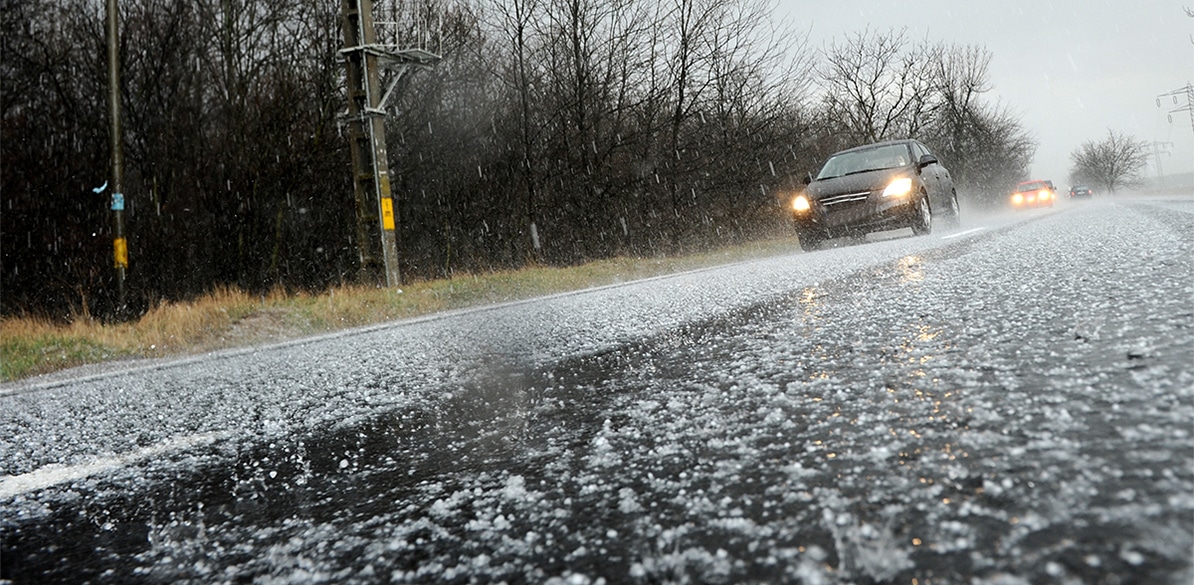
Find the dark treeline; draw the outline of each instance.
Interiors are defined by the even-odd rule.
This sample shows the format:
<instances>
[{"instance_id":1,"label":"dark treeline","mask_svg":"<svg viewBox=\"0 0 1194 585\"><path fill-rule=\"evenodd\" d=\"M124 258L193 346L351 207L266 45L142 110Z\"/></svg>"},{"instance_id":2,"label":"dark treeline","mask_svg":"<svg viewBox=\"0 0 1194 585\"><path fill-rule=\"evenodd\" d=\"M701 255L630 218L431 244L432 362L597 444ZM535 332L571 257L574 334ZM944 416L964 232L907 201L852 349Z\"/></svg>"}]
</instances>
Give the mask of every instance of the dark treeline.
<instances>
[{"instance_id":1,"label":"dark treeline","mask_svg":"<svg viewBox=\"0 0 1194 585\"><path fill-rule=\"evenodd\" d=\"M444 56L434 69L403 76L388 109L387 131L396 199L403 275L410 280L538 263L567 264L620 254L644 256L695 250L779 233L788 228L783 208L802 176L833 150L865 141L914 136L936 148L971 201L992 197L1020 178L1032 158L1033 142L1008 109L987 102L989 53L985 49L910 42L900 31L864 31L816 50L807 46L806 36L772 24L768 0L512 0L498 1L377 1L378 38L398 48L421 47ZM121 51L130 296L134 314L158 301L188 298L220 286L316 290L359 279L350 159L342 116L346 108L339 3L322 0L121 0ZM2 3L0 198L3 314L114 314L110 194L93 192L110 177L103 1L97 0L26 0Z\"/></svg>"}]
</instances>

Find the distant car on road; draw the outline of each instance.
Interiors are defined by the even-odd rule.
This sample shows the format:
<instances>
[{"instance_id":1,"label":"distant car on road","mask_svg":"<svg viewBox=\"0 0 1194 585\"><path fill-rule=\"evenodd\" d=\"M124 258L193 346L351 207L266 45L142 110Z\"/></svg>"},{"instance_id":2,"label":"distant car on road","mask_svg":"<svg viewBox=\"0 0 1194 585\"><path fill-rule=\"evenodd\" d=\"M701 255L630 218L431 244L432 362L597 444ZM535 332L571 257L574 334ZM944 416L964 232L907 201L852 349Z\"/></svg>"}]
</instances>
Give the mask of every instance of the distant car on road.
<instances>
[{"instance_id":1,"label":"distant car on road","mask_svg":"<svg viewBox=\"0 0 1194 585\"><path fill-rule=\"evenodd\" d=\"M1069 193L1069 198L1089 198L1093 197L1093 190L1088 187L1080 185L1071 186Z\"/></svg>"},{"instance_id":2,"label":"distant car on road","mask_svg":"<svg viewBox=\"0 0 1194 585\"><path fill-rule=\"evenodd\" d=\"M1020 182L1010 196L1010 204L1017 209L1036 207L1052 207L1056 197L1055 192L1050 182L1042 180Z\"/></svg>"},{"instance_id":3,"label":"distant car on road","mask_svg":"<svg viewBox=\"0 0 1194 585\"><path fill-rule=\"evenodd\" d=\"M959 210L956 191L948 171L928 148L917 140L896 140L860 146L836 153L827 160L816 177L805 179L806 188L792 200L791 208L801 247L807 251L817 249L824 240L837 237L863 235L869 232L910 226L915 235L931 233L935 213L954 223L958 219Z\"/></svg>"}]
</instances>

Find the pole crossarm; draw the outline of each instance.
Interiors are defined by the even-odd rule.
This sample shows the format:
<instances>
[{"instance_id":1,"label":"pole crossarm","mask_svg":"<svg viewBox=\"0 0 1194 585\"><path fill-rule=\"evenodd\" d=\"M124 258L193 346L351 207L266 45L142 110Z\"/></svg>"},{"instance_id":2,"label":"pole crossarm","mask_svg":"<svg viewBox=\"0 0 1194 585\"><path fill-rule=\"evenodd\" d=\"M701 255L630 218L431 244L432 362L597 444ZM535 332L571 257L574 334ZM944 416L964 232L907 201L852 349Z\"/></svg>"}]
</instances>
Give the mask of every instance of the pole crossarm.
<instances>
[{"instance_id":1,"label":"pole crossarm","mask_svg":"<svg viewBox=\"0 0 1194 585\"><path fill-rule=\"evenodd\" d=\"M1158 95L1156 99L1156 103L1158 107L1162 107L1162 98L1172 98L1173 103L1176 107L1168 111L1168 120L1172 124L1172 114L1182 112L1189 112L1191 123L1191 129L1194 130L1194 84L1188 83L1183 87ZM1186 99L1184 105L1178 100L1179 96L1184 96Z\"/></svg>"},{"instance_id":2,"label":"pole crossarm","mask_svg":"<svg viewBox=\"0 0 1194 585\"><path fill-rule=\"evenodd\" d=\"M385 110L388 106L399 83L411 71L417 69L431 69L441 60L441 56L426 50L416 48L398 49L392 49L380 44L372 44L345 48L340 51L341 55L361 53L376 57L378 66L392 73L385 90L376 107L368 107L364 108L366 114L385 116Z\"/></svg>"},{"instance_id":3,"label":"pole crossarm","mask_svg":"<svg viewBox=\"0 0 1194 585\"><path fill-rule=\"evenodd\" d=\"M387 68L404 65L411 65L430 68L441 60L440 56L432 52L417 48L399 49L391 49L384 45L375 43L342 48L339 52L342 55L363 51L378 57L381 65Z\"/></svg>"}]
</instances>

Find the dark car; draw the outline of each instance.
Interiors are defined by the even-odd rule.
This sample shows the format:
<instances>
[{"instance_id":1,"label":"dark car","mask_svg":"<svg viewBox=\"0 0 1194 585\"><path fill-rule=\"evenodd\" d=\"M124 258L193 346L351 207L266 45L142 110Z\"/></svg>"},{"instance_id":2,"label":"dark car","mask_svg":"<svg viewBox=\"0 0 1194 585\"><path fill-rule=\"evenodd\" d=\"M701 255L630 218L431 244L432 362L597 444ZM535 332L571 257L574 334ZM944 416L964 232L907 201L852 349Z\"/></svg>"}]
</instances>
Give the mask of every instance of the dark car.
<instances>
[{"instance_id":1,"label":"dark car","mask_svg":"<svg viewBox=\"0 0 1194 585\"><path fill-rule=\"evenodd\" d=\"M1093 197L1093 190L1088 187L1080 185L1071 186L1069 193L1069 198L1089 198Z\"/></svg>"},{"instance_id":2,"label":"dark car","mask_svg":"<svg viewBox=\"0 0 1194 585\"><path fill-rule=\"evenodd\" d=\"M1010 203L1014 208L1019 209L1034 207L1052 207L1056 197L1055 191L1052 186L1051 182L1042 180L1020 182L1010 196Z\"/></svg>"},{"instance_id":3,"label":"dark car","mask_svg":"<svg viewBox=\"0 0 1194 585\"><path fill-rule=\"evenodd\" d=\"M815 178L806 179L806 189L794 198L791 209L802 249L814 250L826 239L845 236L857 236L876 231L908 227L916 234L926 234L932 231L934 213L956 223L959 212L956 192L949 172L929 149L917 140L898 140L860 146L839 152L829 157Z\"/></svg>"}]
</instances>

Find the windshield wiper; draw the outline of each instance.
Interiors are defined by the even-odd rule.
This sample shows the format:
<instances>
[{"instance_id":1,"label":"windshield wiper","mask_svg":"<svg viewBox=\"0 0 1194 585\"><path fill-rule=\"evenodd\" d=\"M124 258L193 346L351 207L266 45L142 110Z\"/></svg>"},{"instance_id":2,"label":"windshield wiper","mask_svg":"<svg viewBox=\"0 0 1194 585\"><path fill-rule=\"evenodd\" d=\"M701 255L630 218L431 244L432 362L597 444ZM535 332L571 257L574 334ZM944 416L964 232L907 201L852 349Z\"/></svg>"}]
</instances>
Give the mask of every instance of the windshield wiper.
<instances>
[{"instance_id":1,"label":"windshield wiper","mask_svg":"<svg viewBox=\"0 0 1194 585\"><path fill-rule=\"evenodd\" d=\"M875 168L865 169L853 171L830 177L818 177L817 180L825 180L847 176L874 171L885 170L897 167L884 167L880 168Z\"/></svg>"}]
</instances>

